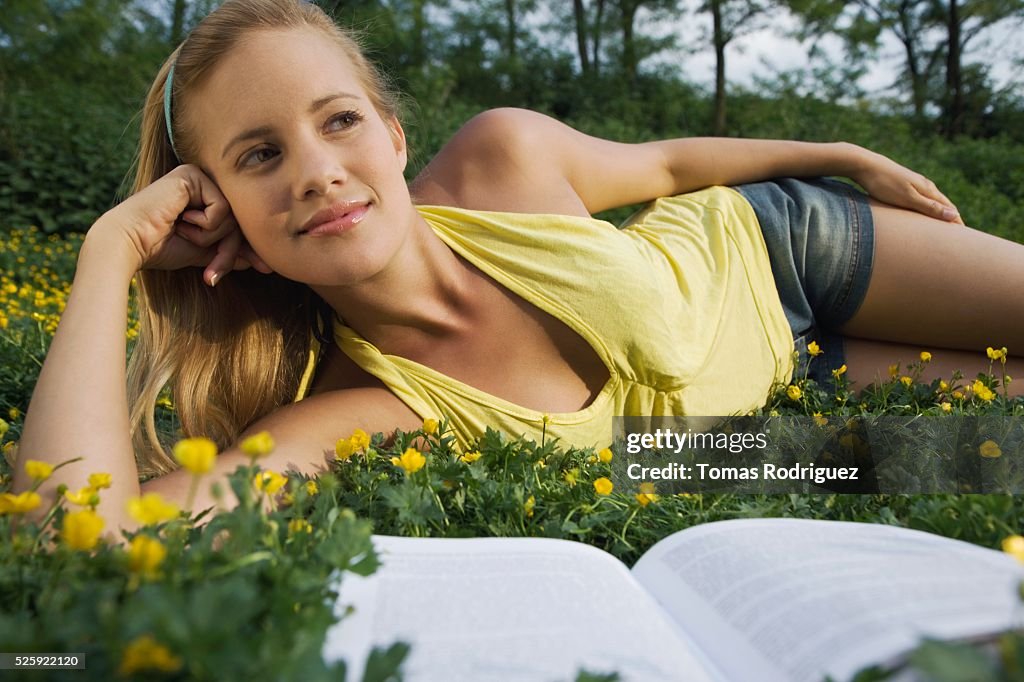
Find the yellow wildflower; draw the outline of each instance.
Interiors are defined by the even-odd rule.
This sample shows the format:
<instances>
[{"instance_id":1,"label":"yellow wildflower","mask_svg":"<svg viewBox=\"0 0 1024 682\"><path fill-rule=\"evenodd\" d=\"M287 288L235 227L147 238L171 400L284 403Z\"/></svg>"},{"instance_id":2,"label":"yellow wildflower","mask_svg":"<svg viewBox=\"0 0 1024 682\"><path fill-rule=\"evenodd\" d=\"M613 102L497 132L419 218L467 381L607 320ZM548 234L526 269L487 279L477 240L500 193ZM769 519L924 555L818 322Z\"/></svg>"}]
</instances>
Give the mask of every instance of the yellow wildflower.
<instances>
[{"instance_id":1,"label":"yellow wildflower","mask_svg":"<svg viewBox=\"0 0 1024 682\"><path fill-rule=\"evenodd\" d=\"M275 442L269 431L262 431L244 439L240 444L240 448L251 460L255 460L271 453L275 447Z\"/></svg>"},{"instance_id":2,"label":"yellow wildflower","mask_svg":"<svg viewBox=\"0 0 1024 682\"><path fill-rule=\"evenodd\" d=\"M21 414L19 408L15 407L11 407L8 412L9 416L12 421L16 421L20 418Z\"/></svg>"},{"instance_id":3,"label":"yellow wildflower","mask_svg":"<svg viewBox=\"0 0 1024 682\"><path fill-rule=\"evenodd\" d=\"M979 454L985 458L996 458L1000 457L1002 453L999 445L990 439L982 443L979 447Z\"/></svg>"},{"instance_id":4,"label":"yellow wildflower","mask_svg":"<svg viewBox=\"0 0 1024 682\"><path fill-rule=\"evenodd\" d=\"M343 461L348 461L354 453L356 449L351 438L343 438L336 441L335 450L336 459Z\"/></svg>"},{"instance_id":5,"label":"yellow wildflower","mask_svg":"<svg viewBox=\"0 0 1024 682\"><path fill-rule=\"evenodd\" d=\"M296 518L291 520L288 525L289 534L308 533L312 533L312 525L305 519Z\"/></svg>"},{"instance_id":6,"label":"yellow wildflower","mask_svg":"<svg viewBox=\"0 0 1024 682\"><path fill-rule=\"evenodd\" d=\"M528 518L532 518L534 514L535 500L534 495L530 495L524 503L523 508L525 513Z\"/></svg>"},{"instance_id":7,"label":"yellow wildflower","mask_svg":"<svg viewBox=\"0 0 1024 682\"><path fill-rule=\"evenodd\" d=\"M827 425L828 419L823 416L821 412L815 412L813 415L814 422L820 427Z\"/></svg>"},{"instance_id":8,"label":"yellow wildflower","mask_svg":"<svg viewBox=\"0 0 1024 682\"><path fill-rule=\"evenodd\" d=\"M940 380L939 385L939 389L942 393L943 392L947 391L949 388L949 384L944 380Z\"/></svg>"},{"instance_id":9,"label":"yellow wildflower","mask_svg":"<svg viewBox=\"0 0 1024 682\"><path fill-rule=\"evenodd\" d=\"M563 475L563 478L569 487L574 487L578 480L578 477L580 472L578 468L568 469Z\"/></svg>"},{"instance_id":10,"label":"yellow wildflower","mask_svg":"<svg viewBox=\"0 0 1024 682\"><path fill-rule=\"evenodd\" d=\"M306 491L309 496L313 496L319 493L319 489L318 485L316 481L311 480L306 482L305 487Z\"/></svg>"},{"instance_id":11,"label":"yellow wildflower","mask_svg":"<svg viewBox=\"0 0 1024 682\"><path fill-rule=\"evenodd\" d=\"M254 478L254 485L257 490L266 494L272 496L279 492L287 482L287 478L281 474L270 470L258 472Z\"/></svg>"},{"instance_id":12,"label":"yellow wildflower","mask_svg":"<svg viewBox=\"0 0 1024 682\"><path fill-rule=\"evenodd\" d=\"M1005 361L1007 354L1007 350L1005 346L1000 349L995 349L991 347L986 348L987 357L992 360L998 360Z\"/></svg>"},{"instance_id":13,"label":"yellow wildflower","mask_svg":"<svg viewBox=\"0 0 1024 682\"><path fill-rule=\"evenodd\" d=\"M963 400L964 398L964 393L958 390L952 393L952 397L958 400Z\"/></svg>"},{"instance_id":14,"label":"yellow wildflower","mask_svg":"<svg viewBox=\"0 0 1024 682\"><path fill-rule=\"evenodd\" d=\"M159 493L146 493L140 497L129 500L128 505L129 514L137 521L144 525L151 525L174 519L179 515L179 508L171 503L165 501Z\"/></svg>"},{"instance_id":15,"label":"yellow wildflower","mask_svg":"<svg viewBox=\"0 0 1024 682\"><path fill-rule=\"evenodd\" d=\"M45 462L34 460L26 460L24 468L29 477L36 481L44 481L50 477L54 469L53 465Z\"/></svg>"},{"instance_id":16,"label":"yellow wildflower","mask_svg":"<svg viewBox=\"0 0 1024 682\"><path fill-rule=\"evenodd\" d=\"M439 427L439 423L437 419L428 418L423 421L422 431L427 435L433 435L437 433Z\"/></svg>"},{"instance_id":17,"label":"yellow wildflower","mask_svg":"<svg viewBox=\"0 0 1024 682\"><path fill-rule=\"evenodd\" d=\"M481 458L482 454L478 451L474 451L465 454L459 457L459 461L469 464L474 462Z\"/></svg>"},{"instance_id":18,"label":"yellow wildflower","mask_svg":"<svg viewBox=\"0 0 1024 682\"><path fill-rule=\"evenodd\" d=\"M1015 534L1007 537L1002 541L1002 550L1006 553L1014 557L1019 561L1024 563L1024 537Z\"/></svg>"},{"instance_id":19,"label":"yellow wildflower","mask_svg":"<svg viewBox=\"0 0 1024 682\"><path fill-rule=\"evenodd\" d=\"M0 418L0 438L2 438L8 431L10 427L8 423L4 420Z\"/></svg>"},{"instance_id":20,"label":"yellow wildflower","mask_svg":"<svg viewBox=\"0 0 1024 682\"><path fill-rule=\"evenodd\" d=\"M420 470L425 465L426 459L419 451L414 448L409 448L399 457L391 457L392 464L401 468L408 474L414 473Z\"/></svg>"},{"instance_id":21,"label":"yellow wildflower","mask_svg":"<svg viewBox=\"0 0 1024 682\"><path fill-rule=\"evenodd\" d=\"M173 448L173 455L180 464L195 475L202 475L210 471L215 461L217 454L216 444L210 439L203 437L195 437L181 440L176 443Z\"/></svg>"},{"instance_id":22,"label":"yellow wildflower","mask_svg":"<svg viewBox=\"0 0 1024 682\"><path fill-rule=\"evenodd\" d=\"M796 385L789 385L786 390L786 394L792 401L797 401L801 398L802 394L802 390Z\"/></svg>"},{"instance_id":23,"label":"yellow wildflower","mask_svg":"<svg viewBox=\"0 0 1024 682\"><path fill-rule=\"evenodd\" d=\"M995 397L995 393L990 389L980 380L975 380L971 387L977 397L986 402L992 401Z\"/></svg>"},{"instance_id":24,"label":"yellow wildflower","mask_svg":"<svg viewBox=\"0 0 1024 682\"><path fill-rule=\"evenodd\" d=\"M105 489L110 487L112 482L112 476L108 473L94 473L89 475L88 480L89 487L93 488L95 490Z\"/></svg>"},{"instance_id":25,"label":"yellow wildflower","mask_svg":"<svg viewBox=\"0 0 1024 682\"><path fill-rule=\"evenodd\" d=\"M365 450L369 448L371 441L370 436L364 430L357 428L349 439L353 446L357 450Z\"/></svg>"},{"instance_id":26,"label":"yellow wildflower","mask_svg":"<svg viewBox=\"0 0 1024 682\"><path fill-rule=\"evenodd\" d=\"M900 377L900 381L904 386L909 387L913 384L913 379L909 376L905 375Z\"/></svg>"},{"instance_id":27,"label":"yellow wildflower","mask_svg":"<svg viewBox=\"0 0 1024 682\"><path fill-rule=\"evenodd\" d=\"M152 576L167 557L167 549L158 539L144 535L136 535L132 540L128 551L129 567L131 571Z\"/></svg>"},{"instance_id":28,"label":"yellow wildflower","mask_svg":"<svg viewBox=\"0 0 1024 682\"><path fill-rule=\"evenodd\" d=\"M816 341L811 341L807 346L807 352L813 357L823 354L823 351L820 347Z\"/></svg>"},{"instance_id":29,"label":"yellow wildflower","mask_svg":"<svg viewBox=\"0 0 1024 682\"><path fill-rule=\"evenodd\" d=\"M613 453L610 448L602 448L598 453L598 457L601 462L606 464L611 462L613 458Z\"/></svg>"},{"instance_id":30,"label":"yellow wildflower","mask_svg":"<svg viewBox=\"0 0 1024 682\"><path fill-rule=\"evenodd\" d=\"M96 489L90 486L81 488L76 494L70 490L66 490L64 495L67 500L73 504L80 506L95 507L99 502L99 497Z\"/></svg>"},{"instance_id":31,"label":"yellow wildflower","mask_svg":"<svg viewBox=\"0 0 1024 682\"><path fill-rule=\"evenodd\" d=\"M169 649L155 640L151 635L146 634L135 639L124 649L118 671L121 676L128 676L143 670L155 670L165 672L175 672L181 668L182 662L180 658L173 655Z\"/></svg>"},{"instance_id":32,"label":"yellow wildflower","mask_svg":"<svg viewBox=\"0 0 1024 682\"><path fill-rule=\"evenodd\" d=\"M601 477L594 481L593 485L596 492L600 495L609 495L613 489L613 484L611 480L606 477Z\"/></svg>"},{"instance_id":33,"label":"yellow wildflower","mask_svg":"<svg viewBox=\"0 0 1024 682\"><path fill-rule=\"evenodd\" d=\"M931 353L926 351L922 351L919 356L921 361L924 363L929 363L932 358Z\"/></svg>"},{"instance_id":34,"label":"yellow wildflower","mask_svg":"<svg viewBox=\"0 0 1024 682\"><path fill-rule=\"evenodd\" d=\"M642 507L645 507L652 502L655 502L660 496L654 493L655 487L653 483L645 482L640 485L640 492L634 496Z\"/></svg>"},{"instance_id":35,"label":"yellow wildflower","mask_svg":"<svg viewBox=\"0 0 1024 682\"><path fill-rule=\"evenodd\" d=\"M945 402L945 401L940 404L940 408L946 413L950 413L952 409L952 405L948 402Z\"/></svg>"},{"instance_id":36,"label":"yellow wildflower","mask_svg":"<svg viewBox=\"0 0 1024 682\"><path fill-rule=\"evenodd\" d=\"M888 367L888 373L891 378L896 378L899 373L899 364L893 364Z\"/></svg>"},{"instance_id":37,"label":"yellow wildflower","mask_svg":"<svg viewBox=\"0 0 1024 682\"><path fill-rule=\"evenodd\" d=\"M93 549L98 542L104 525L104 519L93 510L82 510L68 513L64 517L61 532L61 536L65 543L72 549L86 551Z\"/></svg>"},{"instance_id":38,"label":"yellow wildflower","mask_svg":"<svg viewBox=\"0 0 1024 682\"><path fill-rule=\"evenodd\" d=\"M17 495L10 493L4 493L0 494L0 515L11 513L24 513L39 507L42 501L40 495L35 492L26 491Z\"/></svg>"},{"instance_id":39,"label":"yellow wildflower","mask_svg":"<svg viewBox=\"0 0 1024 682\"><path fill-rule=\"evenodd\" d=\"M844 375L847 371L847 365L843 363L839 368L832 370L832 374L834 378L838 379L840 376Z\"/></svg>"}]
</instances>

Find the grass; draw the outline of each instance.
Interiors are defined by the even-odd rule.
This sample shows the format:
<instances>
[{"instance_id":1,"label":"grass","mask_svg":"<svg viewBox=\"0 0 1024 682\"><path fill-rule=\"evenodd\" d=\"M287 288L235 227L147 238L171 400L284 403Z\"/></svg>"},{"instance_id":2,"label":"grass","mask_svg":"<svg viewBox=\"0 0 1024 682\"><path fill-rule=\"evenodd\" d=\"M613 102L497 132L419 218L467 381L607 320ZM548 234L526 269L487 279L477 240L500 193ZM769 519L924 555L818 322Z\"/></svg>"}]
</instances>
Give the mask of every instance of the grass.
<instances>
[{"instance_id":1,"label":"grass","mask_svg":"<svg viewBox=\"0 0 1024 682\"><path fill-rule=\"evenodd\" d=\"M491 431L469 453L460 451L443 424L429 423L386 444L382 435L340 434L340 456L332 472L312 481L294 475L282 485L279 509L268 513L257 501L266 494L251 487L256 468L240 470L231 484L242 505L198 528L187 513L170 515L130 536L127 549L92 540L90 506L61 501L43 525L19 522L19 513L0 514L0 536L11 539L0 548L0 640L39 651L89 651L91 678L144 676L162 668L170 678L223 679L246 669L259 676L283 660L291 663L281 674L328 680L339 671L323 667L316 645L332 618L324 606L330 596L326 579L335 565L366 574L375 568L369 532L427 537L530 536L566 538L598 546L630 564L655 542L669 533L697 524L731 518L784 517L872 522L915 528L993 548L1024 528L1024 507L1015 495L911 495L640 493L616 488L603 495L623 455L562 448L558 443L509 440ZM0 407L6 415L0 427L4 454L12 459L30 394L65 302L80 237L56 238L32 229L12 232L0 242L0 289ZM926 357L906 368L895 367L888 381L856 395L840 374L834 391L800 377L776 392L763 415L838 422L886 416L932 416L940 426L956 419L1018 417L1024 414L1024 399L1007 397L1000 353L993 349L988 374L920 382ZM376 655L382 678L399 667L406 650L399 646ZM7 457L0 462L0 494L9 491L12 469ZM215 633L211 617L230 611L231 627L217 621L217 632L233 632L231 639ZM173 423L173 405L158 405L163 423ZM421 450L424 439L431 445L421 462L407 450ZM125 331L130 343L138 329L133 317ZM217 547L215 537L226 529L231 540ZM922 654L926 663L952 653Z\"/></svg>"}]
</instances>

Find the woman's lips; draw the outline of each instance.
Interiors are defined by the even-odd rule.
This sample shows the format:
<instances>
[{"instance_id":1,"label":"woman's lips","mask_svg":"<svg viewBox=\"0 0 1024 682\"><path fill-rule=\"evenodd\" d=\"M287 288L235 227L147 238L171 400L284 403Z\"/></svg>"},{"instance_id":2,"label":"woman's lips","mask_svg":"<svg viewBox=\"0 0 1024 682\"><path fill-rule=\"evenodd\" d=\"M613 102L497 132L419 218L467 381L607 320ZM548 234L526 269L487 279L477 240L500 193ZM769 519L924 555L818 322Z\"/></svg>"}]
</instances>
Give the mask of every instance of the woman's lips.
<instances>
[{"instance_id":1,"label":"woman's lips","mask_svg":"<svg viewBox=\"0 0 1024 682\"><path fill-rule=\"evenodd\" d=\"M352 208L336 218L322 222L307 230L300 233L300 235L309 236L327 236L340 234L351 229L363 220L370 207L369 203Z\"/></svg>"}]
</instances>

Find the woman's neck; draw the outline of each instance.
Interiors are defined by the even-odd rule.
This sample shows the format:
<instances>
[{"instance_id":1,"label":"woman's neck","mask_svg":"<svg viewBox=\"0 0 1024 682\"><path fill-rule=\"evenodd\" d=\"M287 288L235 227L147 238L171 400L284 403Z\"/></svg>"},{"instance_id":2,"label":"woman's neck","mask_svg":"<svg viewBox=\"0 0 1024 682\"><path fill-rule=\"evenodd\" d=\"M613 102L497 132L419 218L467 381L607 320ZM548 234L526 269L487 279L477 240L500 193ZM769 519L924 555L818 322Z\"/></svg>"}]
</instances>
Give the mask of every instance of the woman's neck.
<instances>
[{"instance_id":1,"label":"woman's neck","mask_svg":"<svg viewBox=\"0 0 1024 682\"><path fill-rule=\"evenodd\" d=\"M368 280L347 287L313 287L346 324L385 353L407 356L423 344L459 333L469 326L474 315L474 274L471 267L448 247L413 207L412 225L407 239L386 267Z\"/></svg>"}]
</instances>

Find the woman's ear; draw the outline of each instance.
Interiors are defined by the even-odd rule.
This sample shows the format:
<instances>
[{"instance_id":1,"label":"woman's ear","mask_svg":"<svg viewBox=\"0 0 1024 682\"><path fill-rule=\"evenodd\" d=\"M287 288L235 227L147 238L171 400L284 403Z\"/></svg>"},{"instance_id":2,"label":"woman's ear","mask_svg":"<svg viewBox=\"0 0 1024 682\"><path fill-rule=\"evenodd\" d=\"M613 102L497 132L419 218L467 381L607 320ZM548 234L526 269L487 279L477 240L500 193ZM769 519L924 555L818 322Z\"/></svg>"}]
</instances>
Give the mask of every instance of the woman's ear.
<instances>
[{"instance_id":1,"label":"woman's ear","mask_svg":"<svg viewBox=\"0 0 1024 682\"><path fill-rule=\"evenodd\" d=\"M403 171L407 165L408 157L406 139L404 131L397 117L393 116L384 122L388 126L396 152L400 157L400 161Z\"/></svg>"}]
</instances>

